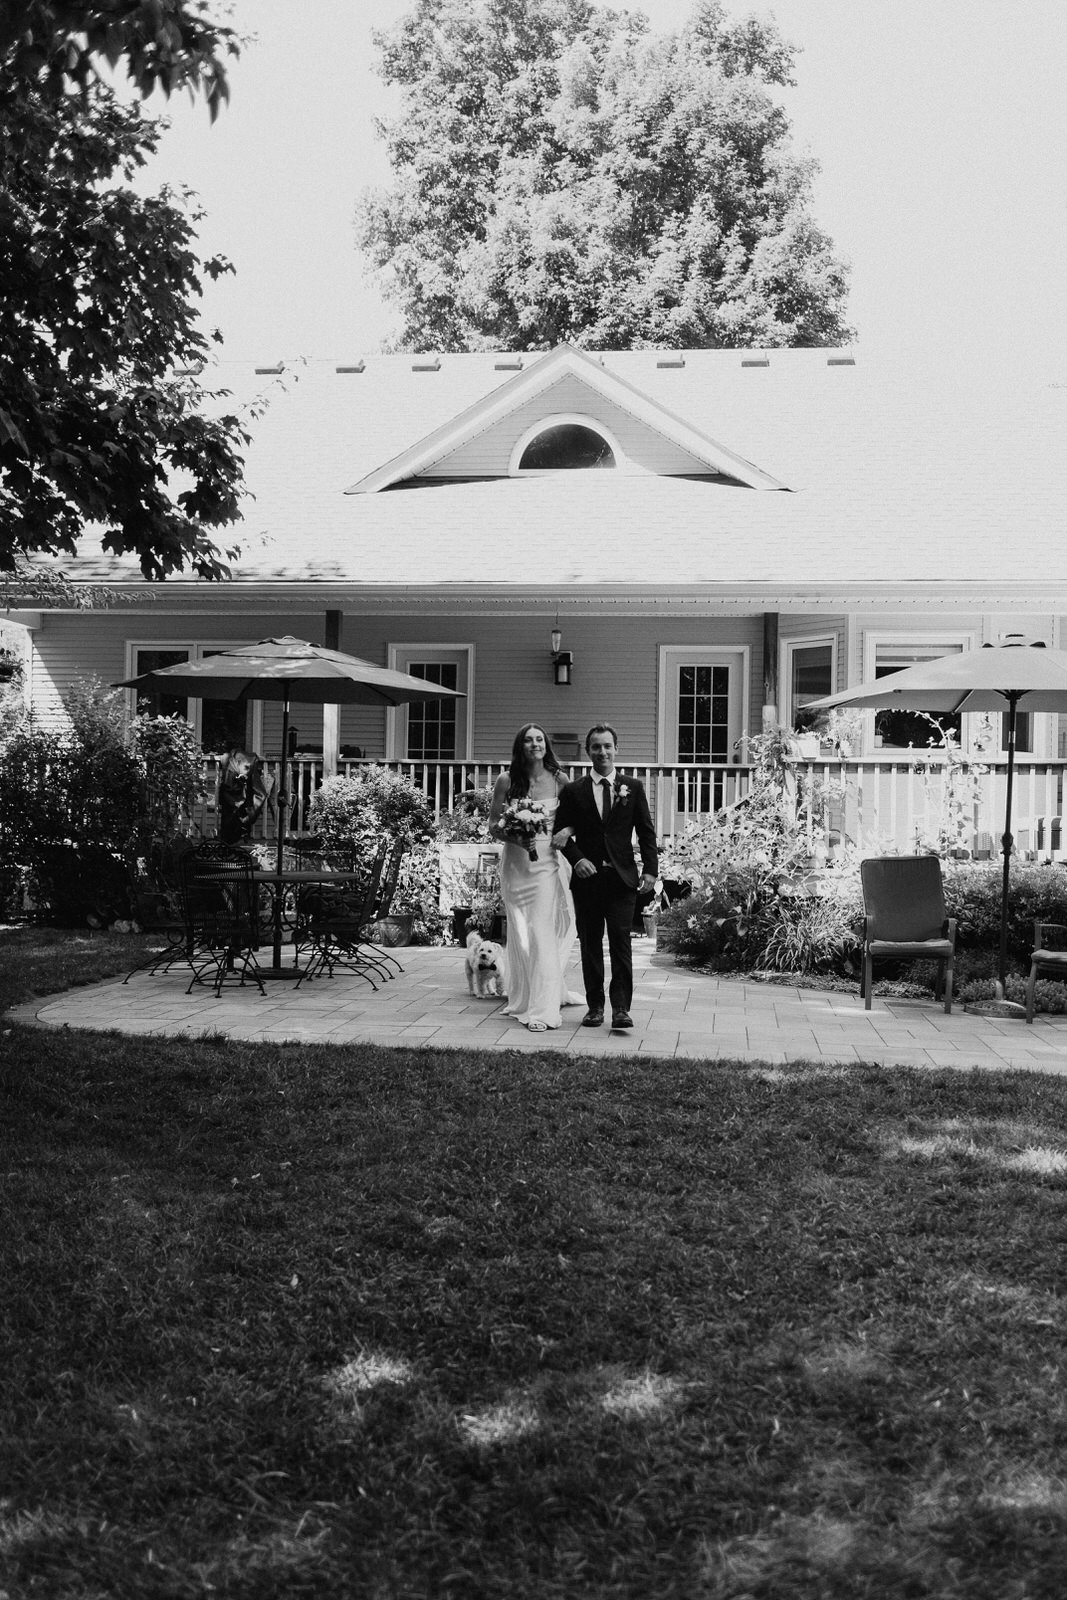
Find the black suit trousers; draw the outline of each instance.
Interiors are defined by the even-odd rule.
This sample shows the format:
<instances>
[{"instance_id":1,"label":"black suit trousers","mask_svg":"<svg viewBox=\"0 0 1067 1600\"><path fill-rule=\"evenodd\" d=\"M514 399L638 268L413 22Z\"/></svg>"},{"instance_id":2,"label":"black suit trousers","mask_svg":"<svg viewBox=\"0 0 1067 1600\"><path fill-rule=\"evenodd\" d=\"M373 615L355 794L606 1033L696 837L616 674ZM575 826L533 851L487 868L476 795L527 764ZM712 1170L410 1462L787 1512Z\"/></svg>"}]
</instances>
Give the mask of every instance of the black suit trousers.
<instances>
[{"instance_id":1,"label":"black suit trousers","mask_svg":"<svg viewBox=\"0 0 1067 1600\"><path fill-rule=\"evenodd\" d=\"M633 990L631 932L637 891L625 884L613 867L603 865L594 877L572 877L572 884L586 998L589 1009L603 1009L605 1002L605 970L603 944L605 929L607 933L611 976L608 993L612 1011L630 1010Z\"/></svg>"}]
</instances>

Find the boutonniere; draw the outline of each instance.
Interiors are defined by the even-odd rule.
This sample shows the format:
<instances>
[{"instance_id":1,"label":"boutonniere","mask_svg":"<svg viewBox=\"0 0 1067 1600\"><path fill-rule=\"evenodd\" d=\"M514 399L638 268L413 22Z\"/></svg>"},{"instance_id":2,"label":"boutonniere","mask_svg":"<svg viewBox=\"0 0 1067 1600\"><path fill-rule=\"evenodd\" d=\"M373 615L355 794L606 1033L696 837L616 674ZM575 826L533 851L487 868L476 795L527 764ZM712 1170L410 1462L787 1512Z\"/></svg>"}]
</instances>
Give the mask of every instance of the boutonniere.
<instances>
[{"instance_id":1,"label":"boutonniere","mask_svg":"<svg viewBox=\"0 0 1067 1600\"><path fill-rule=\"evenodd\" d=\"M625 784L620 784L615 786L614 792L615 796L618 801L624 801L629 797L630 791L629 787Z\"/></svg>"}]
</instances>

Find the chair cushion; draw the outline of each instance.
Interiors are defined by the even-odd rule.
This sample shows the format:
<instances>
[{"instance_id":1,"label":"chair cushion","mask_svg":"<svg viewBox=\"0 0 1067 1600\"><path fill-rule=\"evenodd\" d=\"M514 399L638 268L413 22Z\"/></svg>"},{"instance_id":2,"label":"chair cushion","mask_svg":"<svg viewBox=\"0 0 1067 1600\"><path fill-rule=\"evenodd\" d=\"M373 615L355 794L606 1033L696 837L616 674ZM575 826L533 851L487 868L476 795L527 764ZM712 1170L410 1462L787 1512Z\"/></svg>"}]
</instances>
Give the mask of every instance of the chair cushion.
<instances>
[{"instance_id":1,"label":"chair cushion","mask_svg":"<svg viewBox=\"0 0 1067 1600\"><path fill-rule=\"evenodd\" d=\"M1067 968L1067 951L1050 950L1042 948L1033 952L1031 958L1032 965Z\"/></svg>"},{"instance_id":2,"label":"chair cushion","mask_svg":"<svg viewBox=\"0 0 1067 1600\"><path fill-rule=\"evenodd\" d=\"M954 949L952 941L942 938L924 940L904 941L870 940L867 948L872 956L882 955L896 957L913 956L917 958L946 959L953 955Z\"/></svg>"}]
</instances>

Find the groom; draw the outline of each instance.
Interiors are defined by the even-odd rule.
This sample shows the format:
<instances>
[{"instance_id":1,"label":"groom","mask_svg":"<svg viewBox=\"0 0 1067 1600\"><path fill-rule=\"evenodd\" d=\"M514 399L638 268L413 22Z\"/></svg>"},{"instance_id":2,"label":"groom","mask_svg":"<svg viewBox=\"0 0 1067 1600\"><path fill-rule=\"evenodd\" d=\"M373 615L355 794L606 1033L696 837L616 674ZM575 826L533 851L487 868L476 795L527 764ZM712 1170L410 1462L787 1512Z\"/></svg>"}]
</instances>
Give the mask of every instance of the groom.
<instances>
[{"instance_id":1,"label":"groom","mask_svg":"<svg viewBox=\"0 0 1067 1600\"><path fill-rule=\"evenodd\" d=\"M568 784L561 792L555 818L555 842L564 830L574 830L561 847L572 867L572 887L588 1009L582 1026L595 1027L603 1024L605 1000L603 938L607 928L611 973L609 991L613 1029L633 1028L630 1012L633 985L630 935L637 893L653 890L658 868L657 842L643 785L637 779L620 775L616 770L617 737L613 728L600 722L586 735L585 748L592 762L593 774ZM639 880L632 843L636 831L643 872Z\"/></svg>"}]
</instances>

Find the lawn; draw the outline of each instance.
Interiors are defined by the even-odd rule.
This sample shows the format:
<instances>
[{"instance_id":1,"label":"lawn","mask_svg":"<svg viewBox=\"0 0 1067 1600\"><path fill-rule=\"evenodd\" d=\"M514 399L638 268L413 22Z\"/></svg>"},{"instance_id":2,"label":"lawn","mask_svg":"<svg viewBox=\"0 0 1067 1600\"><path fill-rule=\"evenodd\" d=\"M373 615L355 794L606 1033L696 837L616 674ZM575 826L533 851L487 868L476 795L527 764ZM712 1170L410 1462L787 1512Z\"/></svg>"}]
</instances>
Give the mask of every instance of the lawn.
<instances>
[{"instance_id":1,"label":"lawn","mask_svg":"<svg viewBox=\"0 0 1067 1600\"><path fill-rule=\"evenodd\" d=\"M631 1597L635 1600L892 1600L922 1597L1060 1598L1067 1564L1067 1408L1063 1388L1063 1263L1067 1232L1067 1086L1035 1075L757 1067L675 1061L142 1040L5 1026L0 1043L0 1349L0 1589L10 1600L133 1597ZM4 982L9 998L49 983L46 944L26 967L28 935ZM130 965L130 941L90 942L97 969Z\"/></svg>"}]
</instances>

